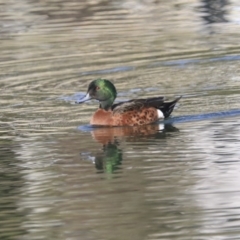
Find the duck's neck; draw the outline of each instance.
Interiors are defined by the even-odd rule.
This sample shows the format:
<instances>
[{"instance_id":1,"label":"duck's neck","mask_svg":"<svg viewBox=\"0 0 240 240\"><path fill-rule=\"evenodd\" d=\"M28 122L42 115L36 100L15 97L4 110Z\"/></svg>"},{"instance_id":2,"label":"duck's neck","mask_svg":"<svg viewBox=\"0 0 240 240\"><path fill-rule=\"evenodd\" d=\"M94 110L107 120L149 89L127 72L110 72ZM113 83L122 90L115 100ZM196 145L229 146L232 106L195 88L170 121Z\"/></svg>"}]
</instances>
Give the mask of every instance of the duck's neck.
<instances>
[{"instance_id":1,"label":"duck's neck","mask_svg":"<svg viewBox=\"0 0 240 240\"><path fill-rule=\"evenodd\" d=\"M111 107L112 106L115 99L114 97L112 98L110 98L104 101L100 101L100 108L105 110L108 111Z\"/></svg>"}]
</instances>

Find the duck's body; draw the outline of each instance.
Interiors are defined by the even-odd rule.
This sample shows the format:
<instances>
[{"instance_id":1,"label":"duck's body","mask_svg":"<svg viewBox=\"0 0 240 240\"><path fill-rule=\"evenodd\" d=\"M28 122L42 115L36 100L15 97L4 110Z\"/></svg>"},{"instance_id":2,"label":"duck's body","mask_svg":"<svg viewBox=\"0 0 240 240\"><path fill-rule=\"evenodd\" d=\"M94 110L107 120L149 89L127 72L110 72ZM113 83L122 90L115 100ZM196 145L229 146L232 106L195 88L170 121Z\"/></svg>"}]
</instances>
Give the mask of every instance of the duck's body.
<instances>
[{"instance_id":1,"label":"duck's body","mask_svg":"<svg viewBox=\"0 0 240 240\"><path fill-rule=\"evenodd\" d=\"M103 126L133 126L150 124L162 119L166 118L170 115L174 108L175 104L179 101L180 97L171 102L165 102L163 97L159 97L144 99L136 99L116 104L112 104L117 95L116 90L113 84L107 80L99 79L90 83L87 96L78 102L79 103L86 101L90 99L95 99L99 100L100 104L99 108L93 115L91 119L90 124L94 125Z\"/></svg>"},{"instance_id":2,"label":"duck's body","mask_svg":"<svg viewBox=\"0 0 240 240\"><path fill-rule=\"evenodd\" d=\"M90 124L94 125L113 126L128 126L145 125L150 123L155 122L159 119L157 113L156 109L152 108L144 108L139 111L134 110L121 113L119 113L112 111L113 110L107 111L102 109L98 109L93 115L91 119Z\"/></svg>"}]
</instances>

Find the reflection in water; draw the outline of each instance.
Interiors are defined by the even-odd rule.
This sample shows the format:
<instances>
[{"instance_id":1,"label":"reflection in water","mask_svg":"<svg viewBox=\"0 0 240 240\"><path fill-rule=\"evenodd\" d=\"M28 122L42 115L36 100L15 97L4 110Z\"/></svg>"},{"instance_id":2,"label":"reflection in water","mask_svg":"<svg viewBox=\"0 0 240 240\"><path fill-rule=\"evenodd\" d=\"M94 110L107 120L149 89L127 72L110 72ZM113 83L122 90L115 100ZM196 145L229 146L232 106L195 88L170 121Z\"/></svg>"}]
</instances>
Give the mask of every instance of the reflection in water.
<instances>
[{"instance_id":1,"label":"reflection in water","mask_svg":"<svg viewBox=\"0 0 240 240\"><path fill-rule=\"evenodd\" d=\"M93 158L95 163L96 169L109 173L113 173L115 170L119 169L119 165L121 165L122 159L122 151L120 145L122 138L127 138L124 140L133 142L135 141L139 141L140 137L146 144L151 139L157 139L166 138L167 132L175 132L179 130L177 128L169 124L164 125L164 124L152 124L148 125L129 127L104 127L93 129L92 134L93 138L99 143L103 144L102 152L96 154L96 157Z\"/></svg>"},{"instance_id":2,"label":"reflection in water","mask_svg":"<svg viewBox=\"0 0 240 240\"><path fill-rule=\"evenodd\" d=\"M202 0L202 1L204 5L203 9L204 8L203 12L207 14L203 16L203 19L209 24L216 23L220 23L227 22L226 16L227 14L226 6L229 5L229 1L227 0Z\"/></svg>"},{"instance_id":3,"label":"reflection in water","mask_svg":"<svg viewBox=\"0 0 240 240\"><path fill-rule=\"evenodd\" d=\"M95 163L96 169L101 170L108 173L112 173L119 168L119 165L121 165L122 157L122 153L121 149L119 149L117 144L109 143L108 144L103 146L103 152L99 154L96 155L95 159Z\"/></svg>"},{"instance_id":4,"label":"reflection in water","mask_svg":"<svg viewBox=\"0 0 240 240\"><path fill-rule=\"evenodd\" d=\"M162 138L168 132L178 131L178 129L172 125L170 124L165 124L162 123L158 124L154 124L139 126L135 126L129 127L131 126L121 127L105 127L97 128L92 130L92 135L95 140L100 143L104 145L106 144L115 142L116 137L117 138L126 138L127 141L130 141L139 140L139 138L149 137Z\"/></svg>"}]
</instances>

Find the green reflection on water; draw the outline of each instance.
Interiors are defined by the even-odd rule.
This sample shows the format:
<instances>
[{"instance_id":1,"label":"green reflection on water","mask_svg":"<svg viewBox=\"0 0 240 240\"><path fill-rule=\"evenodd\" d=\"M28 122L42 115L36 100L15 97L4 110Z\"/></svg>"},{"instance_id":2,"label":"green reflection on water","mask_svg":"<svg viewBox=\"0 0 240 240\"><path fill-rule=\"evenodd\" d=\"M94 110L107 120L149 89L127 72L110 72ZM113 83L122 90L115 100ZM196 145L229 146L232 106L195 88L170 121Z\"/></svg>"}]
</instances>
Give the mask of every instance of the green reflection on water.
<instances>
[{"instance_id":1,"label":"green reflection on water","mask_svg":"<svg viewBox=\"0 0 240 240\"><path fill-rule=\"evenodd\" d=\"M96 156L95 163L96 169L101 170L102 170L107 173L112 173L116 170L119 169L119 165L121 165L122 157L122 153L121 149L118 148L117 144L109 143L108 144L103 146L103 151L102 156Z\"/></svg>"}]
</instances>

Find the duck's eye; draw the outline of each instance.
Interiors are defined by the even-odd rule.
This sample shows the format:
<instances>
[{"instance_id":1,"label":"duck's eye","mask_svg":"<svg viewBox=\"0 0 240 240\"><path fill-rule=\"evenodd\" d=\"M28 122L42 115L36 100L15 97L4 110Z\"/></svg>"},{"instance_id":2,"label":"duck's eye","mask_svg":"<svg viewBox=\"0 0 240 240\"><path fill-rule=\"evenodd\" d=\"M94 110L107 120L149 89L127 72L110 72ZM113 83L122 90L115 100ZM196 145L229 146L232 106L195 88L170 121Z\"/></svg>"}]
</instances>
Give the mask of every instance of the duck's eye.
<instances>
[{"instance_id":1,"label":"duck's eye","mask_svg":"<svg viewBox=\"0 0 240 240\"><path fill-rule=\"evenodd\" d=\"M96 90L97 92L100 88L98 85L96 88Z\"/></svg>"}]
</instances>

